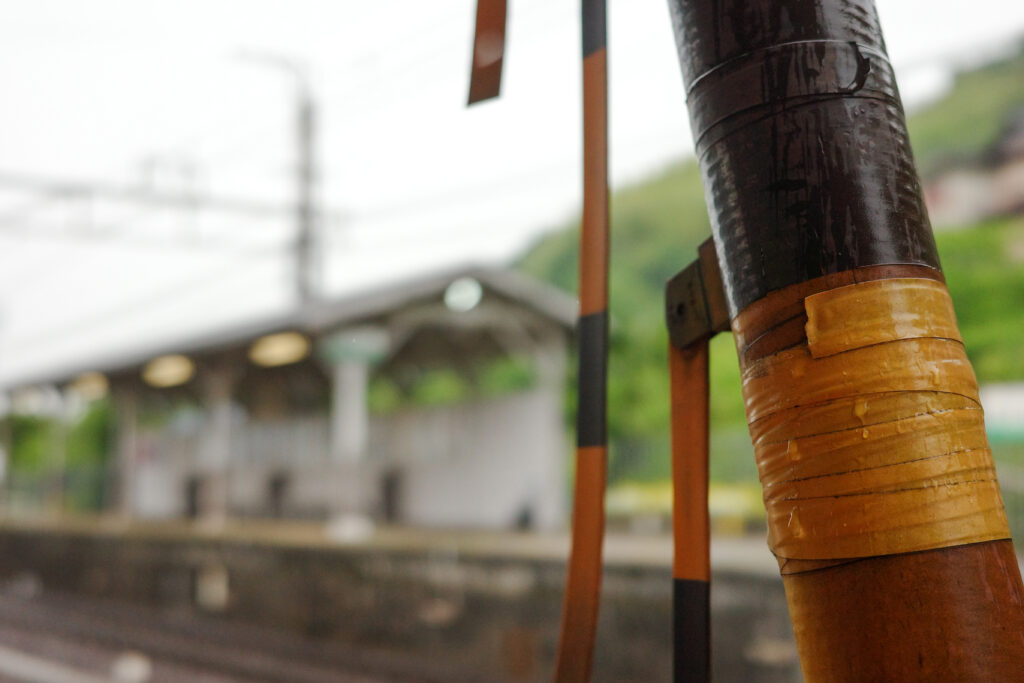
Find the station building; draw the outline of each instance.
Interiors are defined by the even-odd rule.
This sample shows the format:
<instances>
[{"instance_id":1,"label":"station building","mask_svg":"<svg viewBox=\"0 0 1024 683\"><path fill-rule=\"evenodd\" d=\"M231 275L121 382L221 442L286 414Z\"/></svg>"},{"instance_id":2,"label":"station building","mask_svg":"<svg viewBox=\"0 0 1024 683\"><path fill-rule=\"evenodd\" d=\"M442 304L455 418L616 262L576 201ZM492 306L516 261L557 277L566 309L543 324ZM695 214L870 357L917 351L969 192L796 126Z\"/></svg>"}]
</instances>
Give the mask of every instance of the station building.
<instances>
[{"instance_id":1,"label":"station building","mask_svg":"<svg viewBox=\"0 0 1024 683\"><path fill-rule=\"evenodd\" d=\"M335 299L316 300L287 313L130 353L49 376L28 378L6 388L10 393L45 385L58 392L108 393L114 409L116 433L108 463L108 510L135 519L270 517L317 519L359 519L379 523L456 528L560 528L566 517L568 438L564 413L567 350L574 323L575 301L561 292L506 269L468 268L419 278ZM416 401L420 384L432 378L455 379L456 393L445 401ZM517 368L520 380L501 390L488 390L486 379L497 366ZM392 400L386 409L374 409L372 397L383 386Z\"/></svg>"}]
</instances>

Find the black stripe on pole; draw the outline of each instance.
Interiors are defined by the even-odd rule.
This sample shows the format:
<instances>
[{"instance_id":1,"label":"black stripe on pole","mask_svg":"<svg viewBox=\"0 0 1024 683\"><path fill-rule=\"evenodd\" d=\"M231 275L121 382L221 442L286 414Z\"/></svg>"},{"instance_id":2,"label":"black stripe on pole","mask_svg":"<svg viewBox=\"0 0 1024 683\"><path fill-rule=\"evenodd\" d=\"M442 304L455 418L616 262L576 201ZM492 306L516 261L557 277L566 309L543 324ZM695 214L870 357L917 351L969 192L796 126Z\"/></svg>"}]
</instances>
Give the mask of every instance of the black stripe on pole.
<instances>
[{"instance_id":1,"label":"black stripe on pole","mask_svg":"<svg viewBox=\"0 0 1024 683\"><path fill-rule=\"evenodd\" d=\"M608 317L606 310L580 317L578 327L579 360L578 373L577 443L579 447L605 446L606 442L606 386L608 341L607 337Z\"/></svg>"},{"instance_id":2,"label":"black stripe on pole","mask_svg":"<svg viewBox=\"0 0 1024 683\"><path fill-rule=\"evenodd\" d=\"M681 579L673 579L674 677L675 683L707 683L710 679L709 644L710 622L709 595L709 582Z\"/></svg>"},{"instance_id":3,"label":"black stripe on pole","mask_svg":"<svg viewBox=\"0 0 1024 683\"><path fill-rule=\"evenodd\" d=\"M584 58L606 47L607 37L605 0L582 0L582 41Z\"/></svg>"}]
</instances>

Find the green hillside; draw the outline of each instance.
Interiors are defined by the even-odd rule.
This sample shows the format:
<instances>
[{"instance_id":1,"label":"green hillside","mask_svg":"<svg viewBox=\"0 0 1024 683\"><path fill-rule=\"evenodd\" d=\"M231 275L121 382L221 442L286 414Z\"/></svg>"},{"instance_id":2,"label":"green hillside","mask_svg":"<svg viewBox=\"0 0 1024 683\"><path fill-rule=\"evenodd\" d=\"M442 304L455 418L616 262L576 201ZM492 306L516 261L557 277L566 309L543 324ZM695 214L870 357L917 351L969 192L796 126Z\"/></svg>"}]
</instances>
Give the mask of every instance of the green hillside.
<instances>
[{"instance_id":1,"label":"green hillside","mask_svg":"<svg viewBox=\"0 0 1024 683\"><path fill-rule=\"evenodd\" d=\"M696 247L711 233L696 163L687 160L669 168L648 181L616 191L611 199L612 239L611 308L613 318L609 381L610 481L651 481L668 476L668 394L666 336L661 312L664 281L696 257ZM1024 380L1024 221L1002 220L938 235L939 249L969 353L981 382ZM917 158L930 165L975 156L995 139L1009 111L1024 100L1024 56L958 76L953 92L909 121ZM745 481L757 477L746 433L735 352L730 335L720 335L712 343L712 480ZM573 292L576 286L578 233L575 221L536 243L518 263L521 270ZM982 117L979 101L987 108Z\"/></svg>"},{"instance_id":2,"label":"green hillside","mask_svg":"<svg viewBox=\"0 0 1024 683\"><path fill-rule=\"evenodd\" d=\"M1024 50L1015 56L972 70L957 74L950 91L925 109L910 116L908 124L913 149L919 172L926 177L944 167L978 161L997 139L1010 117L1024 106Z\"/></svg>"},{"instance_id":3,"label":"green hillside","mask_svg":"<svg viewBox=\"0 0 1024 683\"><path fill-rule=\"evenodd\" d=\"M937 237L943 267L954 302L958 320L968 353L981 383L1024 380L1024 221L1018 218L987 222L967 230L939 233Z\"/></svg>"}]
</instances>

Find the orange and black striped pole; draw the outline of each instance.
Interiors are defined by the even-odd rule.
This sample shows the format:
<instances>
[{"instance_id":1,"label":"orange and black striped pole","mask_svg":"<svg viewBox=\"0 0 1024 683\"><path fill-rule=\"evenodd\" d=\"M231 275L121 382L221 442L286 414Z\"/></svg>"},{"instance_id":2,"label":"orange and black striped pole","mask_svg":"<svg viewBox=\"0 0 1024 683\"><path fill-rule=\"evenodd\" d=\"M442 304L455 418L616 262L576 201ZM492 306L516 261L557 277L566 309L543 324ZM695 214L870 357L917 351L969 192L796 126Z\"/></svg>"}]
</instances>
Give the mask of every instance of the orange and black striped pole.
<instances>
[{"instance_id":1,"label":"orange and black striped pole","mask_svg":"<svg viewBox=\"0 0 1024 683\"><path fill-rule=\"evenodd\" d=\"M572 528L572 538L554 680L575 683L589 680L592 665L602 573L602 558L605 521L604 504L607 464L606 390L608 343L608 278L609 254L607 61L605 0L582 0L583 101L583 205L580 244L579 316L578 331L579 358L576 467ZM478 0L469 104L496 96L499 92L507 10L506 0Z\"/></svg>"},{"instance_id":2,"label":"orange and black striped pole","mask_svg":"<svg viewBox=\"0 0 1024 683\"><path fill-rule=\"evenodd\" d=\"M986 438L976 382L960 338L912 160L901 103L872 0L669 0L687 92L688 107L742 374L747 417L763 488L771 548L779 561L806 681L1024 681L1024 593Z\"/></svg>"},{"instance_id":3,"label":"orange and black striped pole","mask_svg":"<svg viewBox=\"0 0 1024 683\"><path fill-rule=\"evenodd\" d=\"M671 461L673 485L673 662L674 680L678 683L704 683L710 679L710 536L708 502L709 455L708 450L708 340L702 339L683 349L669 347L669 360L671 399Z\"/></svg>"},{"instance_id":4,"label":"orange and black striped pole","mask_svg":"<svg viewBox=\"0 0 1024 683\"><path fill-rule=\"evenodd\" d=\"M709 240L700 247L698 259L670 280L666 288L666 320L669 331L669 361L671 404L671 465L673 485L673 679L678 683L706 683L710 678L710 524L708 505L709 465L709 340L712 335L728 329L729 318L713 243Z\"/></svg>"},{"instance_id":5,"label":"orange and black striped pole","mask_svg":"<svg viewBox=\"0 0 1024 683\"><path fill-rule=\"evenodd\" d=\"M597 624L601 579L607 456L606 393L608 343L608 295L609 227L607 170L608 154L606 13L605 0L582 0L582 16L584 145L582 225L580 239L580 260L578 345L579 352L576 473L572 528L572 541L564 602L555 680L562 682L589 681Z\"/></svg>"}]
</instances>

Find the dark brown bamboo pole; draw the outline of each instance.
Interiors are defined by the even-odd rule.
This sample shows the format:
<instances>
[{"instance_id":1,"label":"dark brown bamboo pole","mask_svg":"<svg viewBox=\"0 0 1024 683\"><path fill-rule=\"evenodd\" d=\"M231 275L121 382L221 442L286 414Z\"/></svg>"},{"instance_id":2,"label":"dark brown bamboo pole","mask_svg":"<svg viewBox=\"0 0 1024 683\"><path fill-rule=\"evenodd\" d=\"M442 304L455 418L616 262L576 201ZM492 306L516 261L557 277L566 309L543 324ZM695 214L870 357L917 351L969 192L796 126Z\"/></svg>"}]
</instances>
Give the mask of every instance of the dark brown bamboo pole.
<instances>
[{"instance_id":1,"label":"dark brown bamboo pole","mask_svg":"<svg viewBox=\"0 0 1024 683\"><path fill-rule=\"evenodd\" d=\"M669 0L687 93L691 121L744 380L744 393L769 515L771 543L780 562L805 677L808 681L1024 681L1024 592L983 432L976 388L951 312L906 133L904 114L871 0Z\"/></svg>"}]
</instances>

